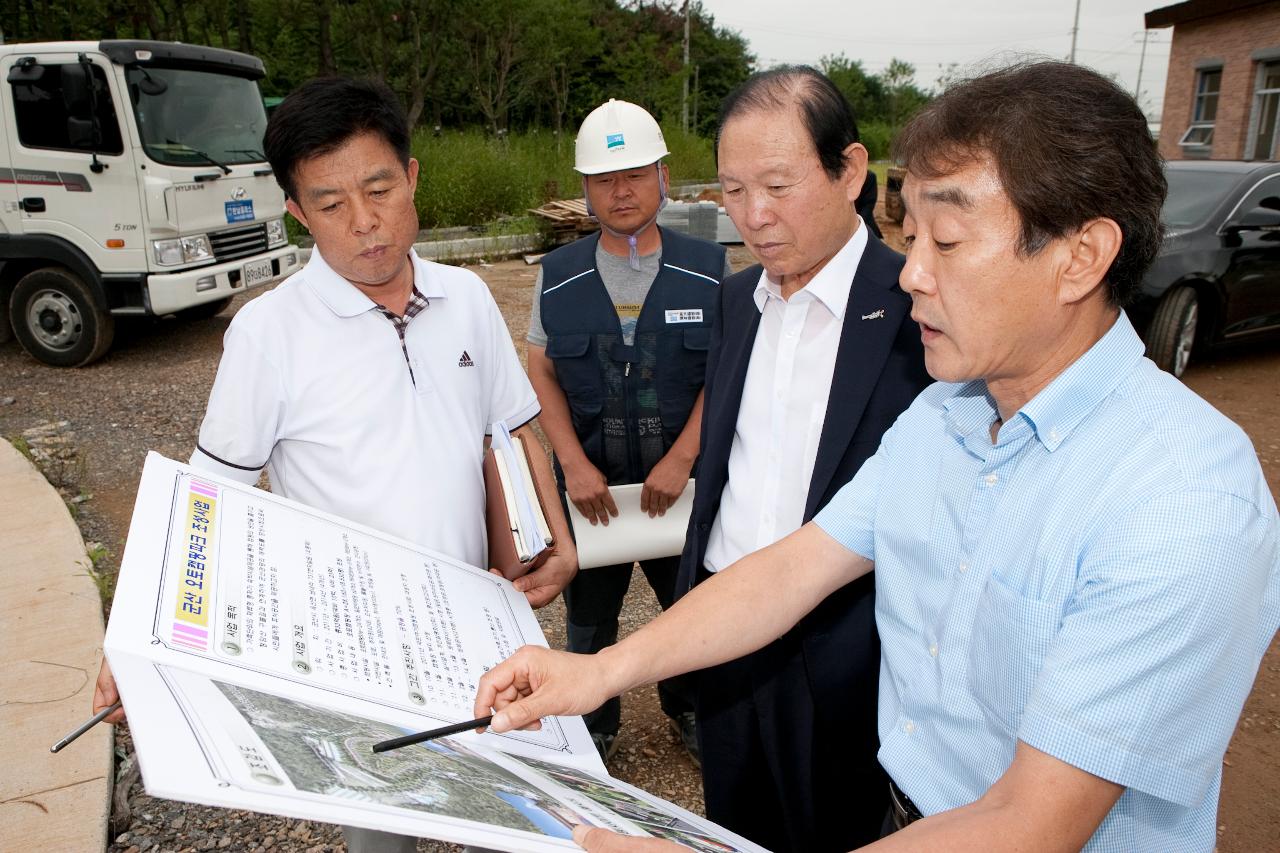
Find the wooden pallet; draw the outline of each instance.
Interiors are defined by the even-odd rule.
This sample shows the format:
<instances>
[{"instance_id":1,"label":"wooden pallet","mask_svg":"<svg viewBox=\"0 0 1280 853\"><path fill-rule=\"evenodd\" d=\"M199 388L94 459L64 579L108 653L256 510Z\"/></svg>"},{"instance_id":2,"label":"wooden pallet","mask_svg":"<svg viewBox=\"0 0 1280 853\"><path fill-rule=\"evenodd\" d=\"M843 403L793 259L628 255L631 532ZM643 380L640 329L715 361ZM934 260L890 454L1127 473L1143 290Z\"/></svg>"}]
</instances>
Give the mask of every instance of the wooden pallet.
<instances>
[{"instance_id":1,"label":"wooden pallet","mask_svg":"<svg viewBox=\"0 0 1280 853\"><path fill-rule=\"evenodd\" d=\"M530 213L548 222L557 241L571 240L598 230L599 225L595 218L588 214L585 199L580 198L550 201L538 208L530 209Z\"/></svg>"}]
</instances>

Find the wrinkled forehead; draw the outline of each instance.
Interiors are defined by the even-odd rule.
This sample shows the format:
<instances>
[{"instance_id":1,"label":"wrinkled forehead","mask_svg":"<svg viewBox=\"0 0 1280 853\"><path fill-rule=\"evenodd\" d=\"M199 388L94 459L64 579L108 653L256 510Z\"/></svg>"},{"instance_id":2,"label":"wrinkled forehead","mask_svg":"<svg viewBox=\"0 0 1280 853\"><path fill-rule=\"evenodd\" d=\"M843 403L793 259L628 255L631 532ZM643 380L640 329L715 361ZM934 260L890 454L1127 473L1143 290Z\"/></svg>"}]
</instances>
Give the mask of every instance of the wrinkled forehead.
<instances>
[{"instance_id":1,"label":"wrinkled forehead","mask_svg":"<svg viewBox=\"0 0 1280 853\"><path fill-rule=\"evenodd\" d=\"M718 151L722 156L728 150L751 149L763 146L784 144L788 146L806 149L816 157L816 148L798 106L789 104L776 106L758 106L735 114L724 123L718 135Z\"/></svg>"},{"instance_id":2,"label":"wrinkled forehead","mask_svg":"<svg viewBox=\"0 0 1280 853\"><path fill-rule=\"evenodd\" d=\"M909 210L948 209L956 212L971 213L995 203L1006 205L1010 203L994 160L988 152L970 152L963 155L945 155L915 161L908 165L901 190L904 203Z\"/></svg>"}]
</instances>

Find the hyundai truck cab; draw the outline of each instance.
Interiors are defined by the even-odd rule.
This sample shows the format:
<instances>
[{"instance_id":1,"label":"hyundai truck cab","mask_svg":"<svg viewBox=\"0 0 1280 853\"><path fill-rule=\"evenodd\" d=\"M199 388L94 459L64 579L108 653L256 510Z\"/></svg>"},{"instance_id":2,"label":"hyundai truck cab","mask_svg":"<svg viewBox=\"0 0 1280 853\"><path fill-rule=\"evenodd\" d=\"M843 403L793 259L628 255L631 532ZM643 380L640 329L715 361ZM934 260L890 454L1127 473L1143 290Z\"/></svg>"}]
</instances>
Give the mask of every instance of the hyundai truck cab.
<instances>
[{"instance_id":1,"label":"hyundai truck cab","mask_svg":"<svg viewBox=\"0 0 1280 853\"><path fill-rule=\"evenodd\" d=\"M108 40L97 42L24 43L0 45L0 231L0 342L12 331L30 354L51 365L80 366L99 358L111 345L115 317L125 315L212 316L237 293L273 282L299 269L298 247L289 244L283 220L284 199L261 148L267 118L257 82L265 73L260 59L232 51L167 42Z\"/></svg>"}]
</instances>

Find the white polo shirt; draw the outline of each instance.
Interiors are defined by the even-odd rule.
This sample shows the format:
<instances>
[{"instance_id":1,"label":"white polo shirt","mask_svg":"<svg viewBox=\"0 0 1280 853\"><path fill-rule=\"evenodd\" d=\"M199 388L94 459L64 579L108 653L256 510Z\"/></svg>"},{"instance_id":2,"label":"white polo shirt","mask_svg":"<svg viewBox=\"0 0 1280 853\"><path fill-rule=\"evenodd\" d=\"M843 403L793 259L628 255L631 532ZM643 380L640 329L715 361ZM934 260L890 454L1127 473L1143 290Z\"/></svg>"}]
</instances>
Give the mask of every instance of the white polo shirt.
<instances>
[{"instance_id":1,"label":"white polo shirt","mask_svg":"<svg viewBox=\"0 0 1280 853\"><path fill-rule=\"evenodd\" d=\"M407 324L403 350L396 328L368 297L335 273L315 250L305 268L278 287L246 304L235 316L225 336L223 354L191 464L251 485L265 466L275 493L412 541L471 564L484 567L487 556L484 521L483 440L492 423L501 419L513 430L539 414L536 396L521 366L506 325L485 283L472 272L421 260L411 251L416 287L430 305Z\"/></svg>"},{"instance_id":2,"label":"white polo shirt","mask_svg":"<svg viewBox=\"0 0 1280 853\"><path fill-rule=\"evenodd\" d=\"M867 243L867 228L860 223L844 247L801 289L784 300L780 285L762 271L753 298L762 315L753 344L728 463L728 476L709 538L704 564L710 572L720 571L745 555L774 543L800 528L830 396L835 363L852 283Z\"/></svg>"}]
</instances>

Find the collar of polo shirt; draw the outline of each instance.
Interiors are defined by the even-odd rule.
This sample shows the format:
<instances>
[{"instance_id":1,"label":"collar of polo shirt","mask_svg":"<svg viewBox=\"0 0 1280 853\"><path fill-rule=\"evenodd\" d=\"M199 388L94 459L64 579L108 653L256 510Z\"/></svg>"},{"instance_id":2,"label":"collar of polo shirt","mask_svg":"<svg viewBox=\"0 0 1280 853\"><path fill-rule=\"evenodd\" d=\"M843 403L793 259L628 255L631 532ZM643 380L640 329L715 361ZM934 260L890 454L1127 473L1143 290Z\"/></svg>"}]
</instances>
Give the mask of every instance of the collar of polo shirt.
<instances>
[{"instance_id":1,"label":"collar of polo shirt","mask_svg":"<svg viewBox=\"0 0 1280 853\"><path fill-rule=\"evenodd\" d=\"M339 317L348 318L362 314L375 307L375 302L344 278L336 273L325 261L318 248L314 248L306 267L305 283L325 305ZM441 283L431 276L411 247L408 254L414 269L414 283L420 294L427 299L445 298L447 295Z\"/></svg>"}]
</instances>

